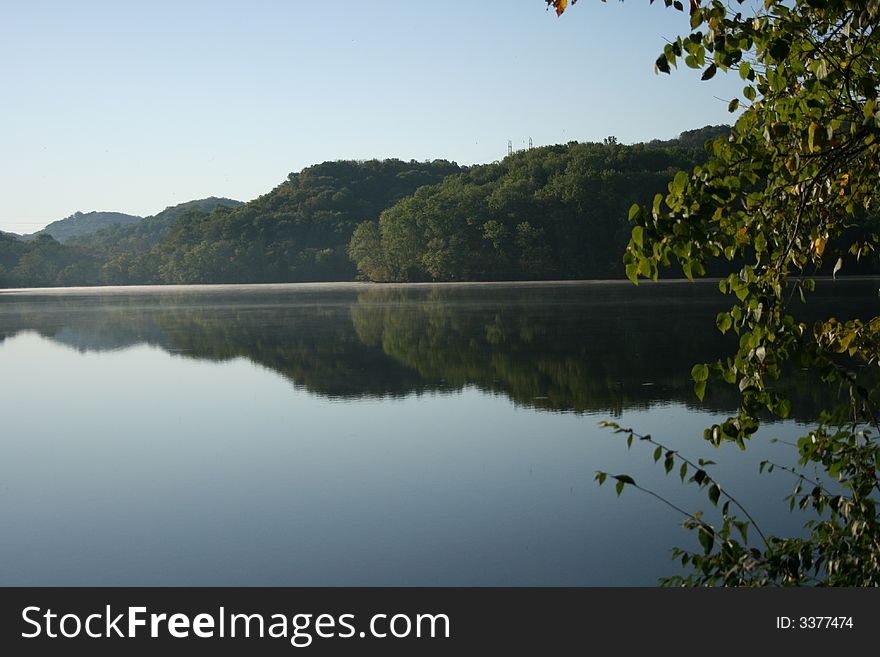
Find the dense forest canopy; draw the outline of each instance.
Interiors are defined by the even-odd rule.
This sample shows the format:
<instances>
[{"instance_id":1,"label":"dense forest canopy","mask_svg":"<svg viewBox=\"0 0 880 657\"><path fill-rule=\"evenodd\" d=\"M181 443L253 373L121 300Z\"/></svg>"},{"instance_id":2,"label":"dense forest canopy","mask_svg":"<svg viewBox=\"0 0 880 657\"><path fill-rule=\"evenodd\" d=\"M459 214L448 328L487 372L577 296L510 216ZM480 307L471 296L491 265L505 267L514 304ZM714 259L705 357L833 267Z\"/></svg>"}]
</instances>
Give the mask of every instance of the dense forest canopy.
<instances>
[{"instance_id":1,"label":"dense forest canopy","mask_svg":"<svg viewBox=\"0 0 880 657\"><path fill-rule=\"evenodd\" d=\"M678 140L626 146L609 137L604 143L574 143L530 149L516 153L499 162L475 167L448 177L437 185L423 187L384 212L378 221L359 224L349 250L362 275L371 280L402 281L436 280L559 279L621 278L623 271L620 258L631 235L626 213L633 201L650 202L654 195L664 190L677 171L691 167L705 159L705 151L681 143L695 143L690 132ZM727 129L720 127L694 131L700 141L722 134Z\"/></svg>"},{"instance_id":2,"label":"dense forest canopy","mask_svg":"<svg viewBox=\"0 0 880 657\"><path fill-rule=\"evenodd\" d=\"M271 192L234 210L221 210L208 215L187 215L177 222L166 239L155 248L161 282L202 283L350 280L354 279L354 268L345 251L357 222L378 217L381 211L424 185L435 183L460 169L457 165L444 160L421 162L390 159L384 160L326 162L293 174Z\"/></svg>"},{"instance_id":3,"label":"dense forest canopy","mask_svg":"<svg viewBox=\"0 0 880 657\"><path fill-rule=\"evenodd\" d=\"M65 218L51 223L37 232L20 236L24 240L31 240L40 235L49 235L58 241L63 243L72 238L93 233L109 226L128 225L140 222L143 218L139 216L116 212L90 212L84 213L79 211Z\"/></svg>"},{"instance_id":4,"label":"dense forest canopy","mask_svg":"<svg viewBox=\"0 0 880 657\"><path fill-rule=\"evenodd\" d=\"M248 203L213 197L180 204L134 223L113 225L60 242L46 234L27 243L7 234L0 239L0 287L130 284L232 283L371 280L382 281L622 278L621 258L631 231L626 214L633 201L649 203L655 194L666 191L676 173L706 160L705 141L730 132L726 126L708 126L671 140L624 146L611 136L602 143L577 143L540 147L514 153L500 161L466 168L442 159L426 162L396 160L336 161L315 165L292 174L272 191Z\"/></svg>"},{"instance_id":5,"label":"dense forest canopy","mask_svg":"<svg viewBox=\"0 0 880 657\"><path fill-rule=\"evenodd\" d=\"M151 250L166 238L174 225L185 216L204 214L223 208L230 208L242 205L240 201L225 198L209 197L172 206L136 224L112 226L91 234L69 240L69 244L82 248L95 255L103 263L100 272L101 282L113 284L161 283L158 271L159 262Z\"/></svg>"}]
</instances>

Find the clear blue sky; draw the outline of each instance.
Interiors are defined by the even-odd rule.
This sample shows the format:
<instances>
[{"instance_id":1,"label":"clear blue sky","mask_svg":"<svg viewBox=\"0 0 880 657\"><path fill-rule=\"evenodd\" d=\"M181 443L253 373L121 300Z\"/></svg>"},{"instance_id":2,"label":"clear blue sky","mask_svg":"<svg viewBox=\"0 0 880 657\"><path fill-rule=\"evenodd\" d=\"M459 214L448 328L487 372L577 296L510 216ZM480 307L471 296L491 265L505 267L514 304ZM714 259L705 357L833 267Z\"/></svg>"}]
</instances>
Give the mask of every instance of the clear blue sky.
<instances>
[{"instance_id":1,"label":"clear blue sky","mask_svg":"<svg viewBox=\"0 0 880 657\"><path fill-rule=\"evenodd\" d=\"M736 73L700 83L699 73L682 67L671 76L655 76L652 65L666 40L687 31L687 16L644 0L613 1L581 0L559 19L539 0L259 0L93 1L0 0L0 230L30 232L76 211L107 210L149 215L176 203L212 195L248 200L271 190L291 172L325 160L357 158L449 159L465 165L502 159L510 139L516 148L572 141L597 141L612 134L625 143L677 136L682 130L731 121L725 105L742 87Z\"/></svg>"}]
</instances>

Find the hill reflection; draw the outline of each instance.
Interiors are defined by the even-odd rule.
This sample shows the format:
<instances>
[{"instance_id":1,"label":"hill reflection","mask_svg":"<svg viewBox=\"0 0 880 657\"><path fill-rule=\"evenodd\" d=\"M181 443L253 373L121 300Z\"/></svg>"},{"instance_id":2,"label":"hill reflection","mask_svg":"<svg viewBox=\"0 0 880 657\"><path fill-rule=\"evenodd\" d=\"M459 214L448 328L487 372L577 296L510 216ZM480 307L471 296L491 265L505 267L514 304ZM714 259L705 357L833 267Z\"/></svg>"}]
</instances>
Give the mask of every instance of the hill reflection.
<instances>
[{"instance_id":1,"label":"hill reflection","mask_svg":"<svg viewBox=\"0 0 880 657\"><path fill-rule=\"evenodd\" d=\"M589 284L520 284L392 286L345 285L153 289L0 295L0 341L27 330L83 352L110 351L145 343L188 358L222 361L242 357L279 373L298 387L329 398L391 397L458 390L470 386L509 397L516 404L549 410L619 414L625 410L673 402L727 412L739 399L731 387L712 385L703 405L696 402L689 377L690 365L732 349L734 336L720 336L712 323L715 313L729 305L712 284L670 283L635 287L627 283ZM833 311L839 316L865 311L876 314L876 281L855 281L824 292L810 308L819 314ZM794 400L794 416L805 419L816 414L818 387L805 380L786 389Z\"/></svg>"}]
</instances>

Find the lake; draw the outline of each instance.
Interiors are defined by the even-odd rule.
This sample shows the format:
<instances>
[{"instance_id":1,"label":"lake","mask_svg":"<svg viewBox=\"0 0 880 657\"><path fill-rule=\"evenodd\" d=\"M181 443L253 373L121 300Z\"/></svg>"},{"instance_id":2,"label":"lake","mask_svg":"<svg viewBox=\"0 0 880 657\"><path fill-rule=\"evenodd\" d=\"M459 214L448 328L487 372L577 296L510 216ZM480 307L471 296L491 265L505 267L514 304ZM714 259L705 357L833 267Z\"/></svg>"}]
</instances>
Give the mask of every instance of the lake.
<instances>
[{"instance_id":1,"label":"lake","mask_svg":"<svg viewBox=\"0 0 880 657\"><path fill-rule=\"evenodd\" d=\"M770 439L791 440L818 409L815 387L805 380L788 389L794 400L793 419L765 425L745 452L729 445L715 450L702 440L702 429L728 416L738 401L734 389L712 383L704 404L694 398L690 366L731 349L731 338L714 330L714 314L730 305L714 283L568 283L404 285L326 284L0 291L0 413L3 419L0 466L0 582L4 585L212 585L291 586L444 585L654 585L659 577L677 572L669 551L676 544L699 550L696 535L681 528L677 512L633 489L616 498L613 486L597 486L594 471L625 472L689 510L712 510L704 496L668 477L637 442L629 452L623 439L598 425L606 418L648 433L685 454L718 461L714 473L751 511L766 533L797 533L806 518L782 500L796 482L787 474L757 475L762 458L794 463L793 449ZM873 316L879 311L876 280L821 282L810 312Z\"/></svg>"}]
</instances>

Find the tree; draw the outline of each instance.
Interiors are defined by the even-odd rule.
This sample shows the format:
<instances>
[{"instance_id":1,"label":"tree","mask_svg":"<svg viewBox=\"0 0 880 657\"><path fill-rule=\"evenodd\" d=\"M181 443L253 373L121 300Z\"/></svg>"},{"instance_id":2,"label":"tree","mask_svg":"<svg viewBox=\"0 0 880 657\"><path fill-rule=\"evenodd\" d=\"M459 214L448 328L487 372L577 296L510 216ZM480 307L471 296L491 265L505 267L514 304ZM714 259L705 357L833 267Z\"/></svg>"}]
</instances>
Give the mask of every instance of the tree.
<instances>
[{"instance_id":1,"label":"tree","mask_svg":"<svg viewBox=\"0 0 880 657\"><path fill-rule=\"evenodd\" d=\"M381 241L381 237L377 223L373 221L364 221L356 226L349 244L348 251L351 258L356 264L359 272L370 281L385 281L389 279L388 269Z\"/></svg>"},{"instance_id":2,"label":"tree","mask_svg":"<svg viewBox=\"0 0 880 657\"><path fill-rule=\"evenodd\" d=\"M721 521L714 526L694 514L685 523L699 534L702 551L675 551L692 574L666 581L677 584L781 584L880 585L880 522L876 506L880 460L877 375L880 358L880 317L842 322L832 316L809 327L793 319L792 306L815 289L815 273L839 274L875 251L880 164L880 41L877 37L880 3L875 0L765 0L755 14L736 13L719 1L690 0L690 33L665 46L655 64L657 72L668 73L680 63L703 70L703 81L723 71L738 74L744 83L742 97L729 100L730 112L742 110L729 137L714 139L708 163L676 175L665 195L657 195L651 207L633 206L628 216L635 223L624 259L627 276L637 284L639 278L657 279L661 268L678 263L686 277L702 276L712 260L744 261L743 267L720 282L720 291L735 297L731 309L716 316L718 330L739 335L739 349L732 355L692 367L695 391L701 399L711 380L737 386L742 396L737 415L706 429L705 438L717 445L729 440L743 447L759 428L762 412L787 418L792 405L778 387L794 366L815 370L825 384L840 389L839 403L821 413L814 427L796 443L801 466L819 468L818 478L792 469L797 482L790 503L812 513L806 538L763 537L761 548L750 548L746 539L749 519L702 465L686 462L680 454L666 450L666 469L693 473L689 481L706 489L713 504L722 505ZM637 483L625 475L617 475L618 492ZM567 9L567 0L547 0L559 15ZM666 5L684 11L683 3L665 0ZM662 457L664 447L647 437ZM634 432L613 426L633 439ZM600 483L610 475L598 473Z\"/></svg>"},{"instance_id":3,"label":"tree","mask_svg":"<svg viewBox=\"0 0 880 657\"><path fill-rule=\"evenodd\" d=\"M362 276L372 280L412 281L417 280L481 280L621 278L620 255L629 240L628 207L634 201L648 203L658 191L663 190L674 172L706 160L705 150L682 147L678 139L654 145L641 144L625 146L608 140L605 144L577 143L538 147L508 155L503 161L470 167L435 184L422 186L380 214L378 222L363 222L354 230L347 250ZM725 128L706 128L717 133Z\"/></svg>"}]
</instances>

